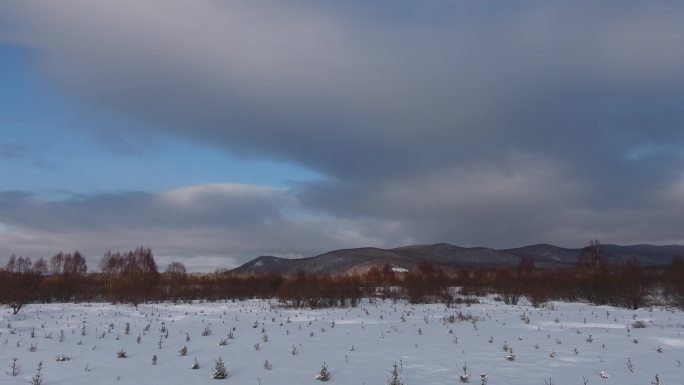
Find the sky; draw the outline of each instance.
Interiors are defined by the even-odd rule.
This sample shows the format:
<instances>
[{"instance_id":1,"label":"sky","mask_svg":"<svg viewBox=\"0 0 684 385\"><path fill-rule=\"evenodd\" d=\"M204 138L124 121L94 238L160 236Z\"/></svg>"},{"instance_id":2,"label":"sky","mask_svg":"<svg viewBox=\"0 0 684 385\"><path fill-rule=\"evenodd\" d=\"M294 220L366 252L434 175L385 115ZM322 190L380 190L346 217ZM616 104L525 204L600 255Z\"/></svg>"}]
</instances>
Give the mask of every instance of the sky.
<instances>
[{"instance_id":1,"label":"sky","mask_svg":"<svg viewBox=\"0 0 684 385\"><path fill-rule=\"evenodd\" d=\"M260 255L302 257L340 248L446 242L459 245L502 248L541 243L580 248L595 238L605 243L684 244L684 23L684 4L680 1L395 1L361 2L170 0L133 1L51 0L7 0L0 2L0 263L13 254L37 257L78 249L86 255L93 270L104 251L151 246L161 267L174 260L183 262L193 272L233 267Z\"/></svg>"}]
</instances>

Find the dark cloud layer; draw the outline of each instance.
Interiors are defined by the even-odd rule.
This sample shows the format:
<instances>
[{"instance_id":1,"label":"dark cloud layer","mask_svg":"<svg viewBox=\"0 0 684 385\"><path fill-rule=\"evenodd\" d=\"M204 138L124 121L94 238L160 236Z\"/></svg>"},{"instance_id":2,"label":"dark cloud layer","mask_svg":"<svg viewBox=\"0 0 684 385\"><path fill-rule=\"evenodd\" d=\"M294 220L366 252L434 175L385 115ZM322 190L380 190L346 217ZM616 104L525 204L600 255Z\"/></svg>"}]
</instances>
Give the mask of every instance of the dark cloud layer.
<instances>
[{"instance_id":1,"label":"dark cloud layer","mask_svg":"<svg viewBox=\"0 0 684 385\"><path fill-rule=\"evenodd\" d=\"M91 263L107 249L122 250L141 245L149 245L164 259L181 258L192 268L214 269L218 266L232 266L256 255L271 254L286 256L308 256L330 247L400 242L391 231L391 223L369 220L341 220L300 212L298 205L288 191L264 187L229 184L216 184L189 187L160 193L128 192L81 195L51 200L31 192L9 191L0 193L0 217L6 227L0 229L0 247L4 253L20 252L35 256L50 255L60 249L67 250L77 247L91 257Z\"/></svg>"},{"instance_id":2,"label":"dark cloud layer","mask_svg":"<svg viewBox=\"0 0 684 385\"><path fill-rule=\"evenodd\" d=\"M40 217L55 210L98 228L101 214L121 205L137 213L140 228L180 223L183 218L212 229L230 228L242 222L248 228L266 218L289 222L293 203L299 213L330 218L329 224L372 223L380 229L358 239L387 243L402 240L507 246L539 241L578 246L596 236L611 242L681 242L684 164L684 27L684 4L676 1L625 2L621 1L428 2L332 3L293 2L133 1L102 2L68 0L57 2L7 1L0 6L0 19L11 19L0 40L32 47L41 55L45 71L73 95L141 122L154 135L170 135L237 154L292 161L323 174L327 179L256 201L239 202L240 210L216 196L187 210L158 205L157 196L143 193L114 194L50 203L29 202L1 212L0 222L42 230ZM21 219L23 210L33 210L34 224ZM126 127L110 134L127 138ZM127 212L114 209L114 218Z\"/></svg>"}]
</instances>

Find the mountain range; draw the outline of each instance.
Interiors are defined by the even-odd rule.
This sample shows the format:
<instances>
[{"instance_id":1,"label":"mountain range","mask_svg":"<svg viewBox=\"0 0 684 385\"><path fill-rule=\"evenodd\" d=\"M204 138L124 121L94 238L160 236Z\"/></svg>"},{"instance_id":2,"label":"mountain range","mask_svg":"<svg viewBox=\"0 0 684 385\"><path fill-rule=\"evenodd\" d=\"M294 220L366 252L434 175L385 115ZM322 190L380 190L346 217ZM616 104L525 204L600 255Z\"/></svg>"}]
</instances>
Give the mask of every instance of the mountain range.
<instances>
[{"instance_id":1,"label":"mountain range","mask_svg":"<svg viewBox=\"0 0 684 385\"><path fill-rule=\"evenodd\" d=\"M547 244L539 244L507 249L496 249L484 247L461 247L445 243L423 245L415 245L386 249L371 247L335 250L312 257L291 259L268 256L260 256L230 271L235 274L264 274L268 273L289 274L299 271L310 273L338 274L362 273L374 267L381 267L388 263L392 268L415 270L421 261L426 261L439 268L446 271L464 268L505 268L516 267L522 258L528 258L534 261L536 267L545 269L573 267L582 252L582 248L565 248ZM611 244L600 245L602 254L609 264L617 266L627 257L635 257L645 266L663 266L669 264L674 257L684 256L684 245L667 245L661 246L645 244L623 246Z\"/></svg>"}]
</instances>

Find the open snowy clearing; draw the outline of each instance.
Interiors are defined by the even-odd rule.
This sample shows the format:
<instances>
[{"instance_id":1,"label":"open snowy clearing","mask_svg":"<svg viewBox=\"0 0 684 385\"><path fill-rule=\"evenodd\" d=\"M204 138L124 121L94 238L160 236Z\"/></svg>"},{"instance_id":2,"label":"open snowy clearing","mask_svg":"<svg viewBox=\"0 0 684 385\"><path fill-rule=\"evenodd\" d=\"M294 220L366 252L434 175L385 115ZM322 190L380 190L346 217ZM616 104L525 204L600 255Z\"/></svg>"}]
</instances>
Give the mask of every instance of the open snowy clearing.
<instances>
[{"instance_id":1,"label":"open snowy clearing","mask_svg":"<svg viewBox=\"0 0 684 385\"><path fill-rule=\"evenodd\" d=\"M470 383L481 384L480 373L486 373L489 385L500 384L543 385L550 379L555 385L582 385L585 377L588 384L649 385L658 375L662 385L684 385L684 315L683 311L657 308L633 310L573 303L554 303L550 308L536 309L528 305L510 306L484 297L479 304L449 308L441 304L415 305L388 301L362 302L358 308L303 310L283 308L275 301L142 305L138 307L103 304L56 304L28 305L15 317L5 308L0 317L0 384L29 384L37 365L43 361L43 385L118 384L143 384L163 381L164 385L218 383L211 378L215 360L221 356L229 373L225 382L249 385L271 385L316 383L314 378L325 360L330 372L330 382L340 384L386 384L393 364L397 362L402 382L409 385L456 384L466 362ZM15 356L21 368L16 376L6 375ZM645 328L633 328L632 323L643 320ZM118 351L126 352L126 358L117 358ZM179 352L185 345L188 351L185 357ZM196 359L200 369L190 369ZM151 364L154 354L158 357L156 365ZM266 359L272 368L264 368Z\"/></svg>"}]
</instances>

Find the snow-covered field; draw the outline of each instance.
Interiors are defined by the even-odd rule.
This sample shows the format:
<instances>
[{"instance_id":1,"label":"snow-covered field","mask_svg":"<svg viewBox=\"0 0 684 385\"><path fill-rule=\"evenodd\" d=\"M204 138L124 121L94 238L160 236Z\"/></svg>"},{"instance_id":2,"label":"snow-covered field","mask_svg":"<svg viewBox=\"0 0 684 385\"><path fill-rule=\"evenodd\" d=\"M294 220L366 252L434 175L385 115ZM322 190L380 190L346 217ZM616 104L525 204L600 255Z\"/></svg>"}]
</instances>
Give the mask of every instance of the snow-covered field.
<instances>
[{"instance_id":1,"label":"snow-covered field","mask_svg":"<svg viewBox=\"0 0 684 385\"><path fill-rule=\"evenodd\" d=\"M684 385L684 315L683 311L654 308L633 310L573 303L553 303L552 308L536 309L527 305L509 306L484 297L481 304L448 308L443 305L413 305L388 301L364 302L357 308L312 310L281 309L276 301L140 305L137 310L131 306L102 304L57 304L27 305L16 317L3 308L0 321L0 384L29 384L39 361L43 362L43 385L120 384L215 384L218 380L211 379L215 359L222 357L229 372L225 382L246 385L279 385L317 383L314 378L325 360L331 374L329 382L340 384L386 384L394 362L398 365L402 382L409 385L457 384L465 362L470 376L470 383L481 384L480 373L486 372L489 385L543 385L550 380L555 385L575 385L590 384L649 385L658 373L662 385ZM6 375L14 356L21 368L17 376ZM646 328L631 327L635 320L644 321ZM508 360L504 345L512 349L512 360ZM187 345L187 356L181 356L178 350ZM125 351L128 358L117 358L118 351ZM197 370L190 369L195 358L200 366ZM152 355L158 356L157 365L152 365ZM263 366L266 360L271 364L270 371ZM60 354L69 360L55 361ZM206 327L210 335L202 335ZM225 338L227 345L218 344Z\"/></svg>"}]
</instances>

